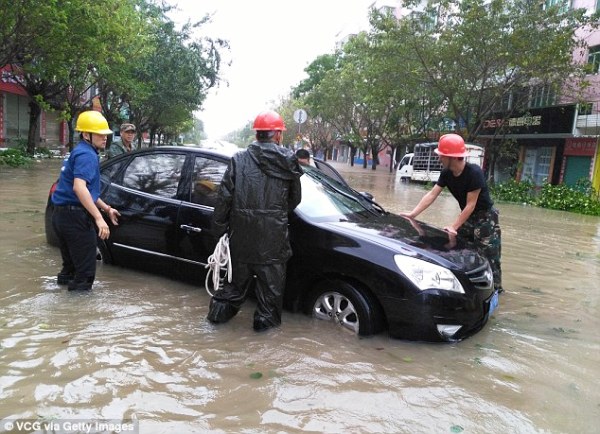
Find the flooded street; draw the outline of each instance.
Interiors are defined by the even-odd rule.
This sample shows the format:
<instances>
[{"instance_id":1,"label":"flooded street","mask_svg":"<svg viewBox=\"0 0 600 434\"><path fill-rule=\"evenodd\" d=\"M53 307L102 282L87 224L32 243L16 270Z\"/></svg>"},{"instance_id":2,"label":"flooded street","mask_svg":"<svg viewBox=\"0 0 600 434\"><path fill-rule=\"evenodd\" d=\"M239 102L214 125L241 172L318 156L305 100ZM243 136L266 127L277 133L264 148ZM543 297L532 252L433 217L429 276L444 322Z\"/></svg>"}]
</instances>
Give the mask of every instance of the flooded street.
<instances>
[{"instance_id":1,"label":"flooded street","mask_svg":"<svg viewBox=\"0 0 600 434\"><path fill-rule=\"evenodd\" d=\"M501 213L504 294L500 298L500 307L483 331L457 344L429 344L390 339L385 335L362 339L299 314L284 312L282 328L258 335L252 329L253 304L250 300L230 323L218 327L205 322L209 299L200 281L197 286L99 263L94 289L88 293L72 293L54 283L60 267L60 250L45 244L44 211L49 187L58 174L61 161L43 161L26 170L0 167L0 268L0 433L8 420L138 420L140 433L288 433L292 432L363 433L599 433L600 421L600 218L501 203L497 205ZM382 166L375 171L336 165L355 189L371 192L388 211L410 210L425 192L423 187L399 181ZM454 219L459 206L447 193L418 218L441 227Z\"/></svg>"}]
</instances>

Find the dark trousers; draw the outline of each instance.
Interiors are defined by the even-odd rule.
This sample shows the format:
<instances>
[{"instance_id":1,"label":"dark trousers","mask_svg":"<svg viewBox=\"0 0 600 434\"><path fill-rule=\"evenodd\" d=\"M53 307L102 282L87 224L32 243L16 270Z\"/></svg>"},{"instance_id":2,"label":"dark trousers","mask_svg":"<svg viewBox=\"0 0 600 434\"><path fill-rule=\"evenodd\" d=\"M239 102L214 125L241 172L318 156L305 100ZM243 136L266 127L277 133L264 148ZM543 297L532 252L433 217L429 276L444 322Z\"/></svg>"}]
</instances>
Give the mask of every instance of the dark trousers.
<instances>
[{"instance_id":1,"label":"dark trousers","mask_svg":"<svg viewBox=\"0 0 600 434\"><path fill-rule=\"evenodd\" d=\"M58 237L62 260L62 267L61 274L68 275L73 275L73 279L69 284L69 290L90 289L95 279L97 247L97 235L95 225L92 219L83 207L65 206L55 206L52 221L53 227Z\"/></svg>"},{"instance_id":2,"label":"dark trousers","mask_svg":"<svg viewBox=\"0 0 600 434\"><path fill-rule=\"evenodd\" d=\"M232 265L232 284L226 283L223 289L215 293L211 301L208 318L212 321L221 323L227 321L236 315L245 300L253 288L257 299L257 304L254 316L255 321L261 321L271 326L277 326L281 324L281 317L283 302L283 294L286 278L286 263L268 264L234 263Z\"/></svg>"}]
</instances>

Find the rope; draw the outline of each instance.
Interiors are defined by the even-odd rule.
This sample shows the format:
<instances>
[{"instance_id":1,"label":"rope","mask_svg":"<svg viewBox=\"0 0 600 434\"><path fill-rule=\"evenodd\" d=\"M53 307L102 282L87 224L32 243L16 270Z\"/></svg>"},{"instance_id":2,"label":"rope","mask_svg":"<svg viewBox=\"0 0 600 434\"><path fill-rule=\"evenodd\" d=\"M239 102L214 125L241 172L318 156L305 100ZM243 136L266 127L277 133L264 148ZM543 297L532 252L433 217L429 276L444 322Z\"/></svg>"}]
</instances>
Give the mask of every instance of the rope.
<instances>
[{"instance_id":1,"label":"rope","mask_svg":"<svg viewBox=\"0 0 600 434\"><path fill-rule=\"evenodd\" d=\"M232 269L229 245L229 239L227 234L224 234L220 239L215 248L213 254L208 257L207 264L205 267L209 269L206 276L205 283L205 288L208 294L212 297L214 294L211 292L209 283L212 281L212 287L215 292L223 288L225 277L230 284L232 280ZM222 269L226 271L225 275L221 276Z\"/></svg>"}]
</instances>

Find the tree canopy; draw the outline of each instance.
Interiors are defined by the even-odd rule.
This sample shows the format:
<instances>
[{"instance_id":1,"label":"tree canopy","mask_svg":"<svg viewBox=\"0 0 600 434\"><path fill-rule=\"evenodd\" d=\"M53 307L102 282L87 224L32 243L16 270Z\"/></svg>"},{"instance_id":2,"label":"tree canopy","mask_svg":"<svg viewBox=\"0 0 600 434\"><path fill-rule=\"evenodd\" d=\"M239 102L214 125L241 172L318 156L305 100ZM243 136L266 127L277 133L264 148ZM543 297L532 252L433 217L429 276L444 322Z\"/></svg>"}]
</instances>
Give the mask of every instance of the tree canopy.
<instances>
[{"instance_id":1,"label":"tree canopy","mask_svg":"<svg viewBox=\"0 0 600 434\"><path fill-rule=\"evenodd\" d=\"M369 30L354 36L332 55L321 55L304 70L309 75L290 92L292 100L303 105L312 117L328 123L336 130L337 137L356 148L373 152L373 162L382 146L408 149L416 142L439 137L443 132L458 131L469 141L476 141L481 131L482 120L493 113L502 112L508 117L512 111L525 109L536 89L553 89L557 97L547 105L559 102L559 89L564 96L576 100L586 73L582 64L573 63L573 52L579 46L585 46L584 39L576 37L576 32L595 21L582 10L565 10L559 6L543 8L538 3L525 0L465 0L458 2L447 0L433 0L423 7L422 2L404 3L405 12L400 18L389 12L371 11Z\"/></svg>"},{"instance_id":2,"label":"tree canopy","mask_svg":"<svg viewBox=\"0 0 600 434\"><path fill-rule=\"evenodd\" d=\"M83 0L53 0L45 2L25 0L10 1L0 0L0 20L3 24L1 31L0 67L8 66L14 80L20 83L30 96L30 127L27 148L29 153L33 153L36 143L38 119L42 109L59 111L64 119L68 121L72 135L72 120L80 111L91 108L93 98L98 97L107 118L114 126L124 121L134 122L142 129L167 137L173 137L194 126L193 112L200 109L209 89L220 82L221 51L228 48L228 43L222 39L196 36L201 26L209 21L210 17L206 16L196 23L186 23L180 30L168 17L169 7L157 4L150 0L104 0L96 3Z\"/></svg>"}]
</instances>

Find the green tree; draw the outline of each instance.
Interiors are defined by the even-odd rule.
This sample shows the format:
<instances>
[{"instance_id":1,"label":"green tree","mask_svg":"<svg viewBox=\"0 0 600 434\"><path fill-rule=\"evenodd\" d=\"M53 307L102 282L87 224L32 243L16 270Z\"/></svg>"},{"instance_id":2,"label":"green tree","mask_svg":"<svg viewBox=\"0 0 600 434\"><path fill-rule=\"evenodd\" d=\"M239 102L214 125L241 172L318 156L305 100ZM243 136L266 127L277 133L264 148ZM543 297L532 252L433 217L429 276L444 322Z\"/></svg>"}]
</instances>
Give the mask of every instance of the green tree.
<instances>
[{"instance_id":1,"label":"green tree","mask_svg":"<svg viewBox=\"0 0 600 434\"><path fill-rule=\"evenodd\" d=\"M541 8L539 4L525 0L466 0L459 2L443 0L429 2L423 13L414 13L393 24L381 22L380 30L393 40L399 41L410 49L411 64L416 68L410 72L421 78L424 88L432 89L433 99L440 95L444 98L433 118L439 123L430 125L440 131L449 126L439 125L444 118L452 119L454 127L463 133L468 141L476 140L482 127L482 120L501 110L508 117L512 111L523 109L523 100L518 97L528 97L526 90L535 84L559 88L569 79L574 84L581 75L581 67L572 62L572 52L583 41L575 37L575 30L590 22L581 9L562 11L559 7ZM505 104L511 97L513 102L509 107Z\"/></svg>"},{"instance_id":2,"label":"green tree","mask_svg":"<svg viewBox=\"0 0 600 434\"><path fill-rule=\"evenodd\" d=\"M14 79L18 81L27 92L30 98L30 114L27 152L32 155L35 149L38 135L37 128L42 109L67 110L65 99L67 95L77 93L78 88L82 87L90 70L110 53L113 46L112 41L127 38L128 34L120 32L122 24L116 18L120 16L117 12L127 8L132 10L133 4L119 0L107 0L101 3L78 0L72 0L68 2L49 2L46 9L45 37L33 40L28 50L18 54L11 64ZM34 15L39 12L33 10Z\"/></svg>"},{"instance_id":3,"label":"green tree","mask_svg":"<svg viewBox=\"0 0 600 434\"><path fill-rule=\"evenodd\" d=\"M152 145L155 137L171 137L179 131L191 128L193 124L193 112L201 108L209 90L219 82L219 74L221 63L221 54L219 50L228 48L228 43L222 39L202 38L193 38L194 32L211 19L207 16L198 22L185 24L181 29L176 29L174 23L167 18L164 10L158 10L151 22L150 44L152 48L134 68L134 75L138 82L145 83L144 88L131 97L128 103L133 119L141 128L149 131Z\"/></svg>"}]
</instances>

